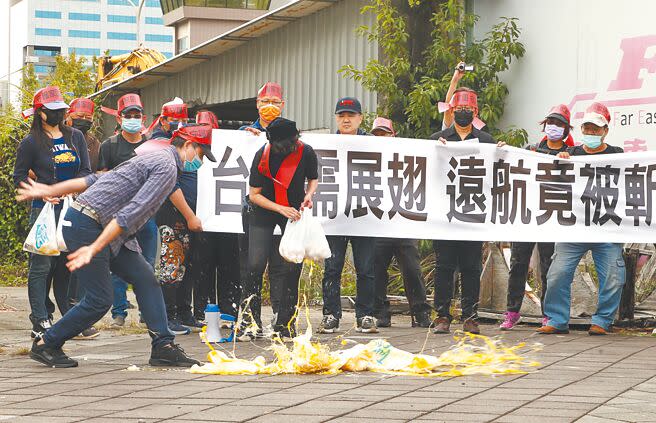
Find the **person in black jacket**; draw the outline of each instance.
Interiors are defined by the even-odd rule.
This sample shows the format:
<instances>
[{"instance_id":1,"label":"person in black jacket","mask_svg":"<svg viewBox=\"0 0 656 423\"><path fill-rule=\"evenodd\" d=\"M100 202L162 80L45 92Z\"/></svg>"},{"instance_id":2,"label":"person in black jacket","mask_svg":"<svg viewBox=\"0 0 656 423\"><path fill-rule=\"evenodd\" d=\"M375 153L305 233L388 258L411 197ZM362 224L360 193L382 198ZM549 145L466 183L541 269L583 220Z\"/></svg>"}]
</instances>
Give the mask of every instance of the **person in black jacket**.
<instances>
[{"instance_id":1,"label":"person in black jacket","mask_svg":"<svg viewBox=\"0 0 656 423\"><path fill-rule=\"evenodd\" d=\"M461 276L461 294L463 331L478 334L480 330L477 321L477 305L479 301L482 251L482 242L469 240L465 241L453 240L434 240L433 245L436 256L436 266L434 274L434 284L435 288L434 305L438 316L432 324L432 333L449 333L451 320L450 306L454 290L454 275L459 268ZM462 141L476 138L481 143L496 143L492 136L476 127L484 124L477 118L478 110L476 93L471 89L463 87L456 90L449 106L453 110L454 122L453 126L433 134L430 138L443 143L450 141Z\"/></svg>"},{"instance_id":2,"label":"person in black jacket","mask_svg":"<svg viewBox=\"0 0 656 423\"><path fill-rule=\"evenodd\" d=\"M64 119L67 106L58 87L48 86L36 92L33 99L33 107L23 112L25 118L33 116L30 133L22 140L18 147L13 177L16 186L27 180L31 170L39 183L50 185L70 179L87 176L91 173L88 151L84 135L78 130L65 125ZM46 305L47 289L47 282L58 261L66 256L46 256L30 254L28 280L28 294L31 310L30 319L32 323L32 337L43 335L52 325L52 317L48 312ZM53 282L55 295L61 314L65 314L69 307L67 293L70 274L62 272ZM33 225L45 204L43 200L35 199L32 203L30 218L30 227ZM56 219L58 219L61 209L60 198L44 198L55 206Z\"/></svg>"}]
</instances>

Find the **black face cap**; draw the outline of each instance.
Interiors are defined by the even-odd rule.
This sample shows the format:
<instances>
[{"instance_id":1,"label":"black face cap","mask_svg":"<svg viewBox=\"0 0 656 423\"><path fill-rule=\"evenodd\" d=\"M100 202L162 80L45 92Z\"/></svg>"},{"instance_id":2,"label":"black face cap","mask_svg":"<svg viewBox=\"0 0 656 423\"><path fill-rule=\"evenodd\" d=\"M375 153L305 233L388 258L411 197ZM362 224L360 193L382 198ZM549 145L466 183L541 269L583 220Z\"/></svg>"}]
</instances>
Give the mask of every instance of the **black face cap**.
<instances>
[{"instance_id":1,"label":"black face cap","mask_svg":"<svg viewBox=\"0 0 656 423\"><path fill-rule=\"evenodd\" d=\"M345 97L338 100L335 110L335 115L344 112L349 112L353 113L362 114L362 109L361 104L357 98L351 97Z\"/></svg>"},{"instance_id":2,"label":"black face cap","mask_svg":"<svg viewBox=\"0 0 656 423\"><path fill-rule=\"evenodd\" d=\"M568 126L569 126L569 122L567 121L565 117L558 113L551 113L545 118L552 118L560 121Z\"/></svg>"},{"instance_id":3,"label":"black face cap","mask_svg":"<svg viewBox=\"0 0 656 423\"><path fill-rule=\"evenodd\" d=\"M284 118L276 118L267 126L266 131L267 139L272 143L293 139L297 139L299 134L297 127L295 122Z\"/></svg>"}]
</instances>

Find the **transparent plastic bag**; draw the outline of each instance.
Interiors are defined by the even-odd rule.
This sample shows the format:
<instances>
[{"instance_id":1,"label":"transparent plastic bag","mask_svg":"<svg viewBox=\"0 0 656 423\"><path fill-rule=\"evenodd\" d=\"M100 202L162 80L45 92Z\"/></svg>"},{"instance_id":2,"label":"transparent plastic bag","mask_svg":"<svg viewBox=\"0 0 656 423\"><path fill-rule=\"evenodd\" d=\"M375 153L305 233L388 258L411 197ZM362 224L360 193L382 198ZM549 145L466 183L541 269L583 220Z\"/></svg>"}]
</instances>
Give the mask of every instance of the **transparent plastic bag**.
<instances>
[{"instance_id":1,"label":"transparent plastic bag","mask_svg":"<svg viewBox=\"0 0 656 423\"><path fill-rule=\"evenodd\" d=\"M68 209L72 200L69 196L65 196L63 200L62 208L57 225L56 237L57 241L57 245L60 252L67 252L68 249L64 240L62 230L64 226L69 226L72 224L65 220L65 216Z\"/></svg>"},{"instance_id":2,"label":"transparent plastic bag","mask_svg":"<svg viewBox=\"0 0 656 423\"><path fill-rule=\"evenodd\" d=\"M306 228L306 221L302 218L297 221L288 221L280 243L279 250L280 255L287 261L295 263L302 263L305 256L305 250L304 243Z\"/></svg>"},{"instance_id":3,"label":"transparent plastic bag","mask_svg":"<svg viewBox=\"0 0 656 423\"><path fill-rule=\"evenodd\" d=\"M301 263L304 258L315 260L319 260L327 258L331 256L331 252L324 232L319 222L312 214L312 209L304 209L301 214L301 218L297 221L290 221L286 226L279 248L279 252L285 260L296 263Z\"/></svg>"},{"instance_id":4,"label":"transparent plastic bag","mask_svg":"<svg viewBox=\"0 0 656 423\"><path fill-rule=\"evenodd\" d=\"M50 203L46 202L42 210L33 225L23 245L23 250L36 254L50 256L59 256L60 252L57 245L56 233L57 229L55 218L54 206Z\"/></svg>"},{"instance_id":5,"label":"transparent plastic bag","mask_svg":"<svg viewBox=\"0 0 656 423\"><path fill-rule=\"evenodd\" d=\"M302 214L302 219L307 220L307 230L305 242L305 254L307 258L314 260L320 260L328 258L331 256L331 251L324 231L318 219L313 216L311 209L305 209Z\"/></svg>"}]
</instances>

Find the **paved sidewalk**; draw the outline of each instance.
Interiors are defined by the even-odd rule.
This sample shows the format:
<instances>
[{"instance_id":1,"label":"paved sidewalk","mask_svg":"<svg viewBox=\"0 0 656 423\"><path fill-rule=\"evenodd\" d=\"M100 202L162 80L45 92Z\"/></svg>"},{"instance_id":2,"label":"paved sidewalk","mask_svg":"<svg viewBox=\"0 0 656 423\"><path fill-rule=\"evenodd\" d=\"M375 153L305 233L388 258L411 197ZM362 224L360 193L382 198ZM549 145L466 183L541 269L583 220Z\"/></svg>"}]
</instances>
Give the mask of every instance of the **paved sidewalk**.
<instances>
[{"instance_id":1,"label":"paved sidewalk","mask_svg":"<svg viewBox=\"0 0 656 423\"><path fill-rule=\"evenodd\" d=\"M483 326L484 334L501 337L507 345L521 341L544 343L544 349L533 357L543 365L536 373L521 376L469 377L445 379L381 375L369 373L332 375L236 376L193 375L181 370L163 370L147 367L150 345L147 334L122 334L106 329L96 340L67 342L66 351L81 362L75 369L51 369L32 361L23 354L29 345L25 288L0 288L0 302L7 295L5 303L19 310L0 313L0 340L3 351L0 355L0 421L61 422L85 421L118 423L167 421L188 422L226 421L283 422L356 422L379 421L383 423L412 421L579 422L656 421L656 338L615 335L591 338L585 331L562 336L537 336L532 327L523 327L504 334L492 326ZM380 336L387 338L394 346L415 352L420 350L426 338L425 330L411 328L409 317L394 317L394 327L381 330ZM177 341L196 358L204 358L207 350L195 335L177 337ZM453 344L452 337L428 335L426 353L438 355ZM237 345L237 355L247 359L264 353L265 342ZM346 337L363 343L375 336L354 333ZM336 348L340 346L334 336L323 336L322 341ZM351 313L342 322L343 329L354 323ZM125 371L132 363L143 369L136 372ZM314 310L311 321L316 325L321 317Z\"/></svg>"}]
</instances>

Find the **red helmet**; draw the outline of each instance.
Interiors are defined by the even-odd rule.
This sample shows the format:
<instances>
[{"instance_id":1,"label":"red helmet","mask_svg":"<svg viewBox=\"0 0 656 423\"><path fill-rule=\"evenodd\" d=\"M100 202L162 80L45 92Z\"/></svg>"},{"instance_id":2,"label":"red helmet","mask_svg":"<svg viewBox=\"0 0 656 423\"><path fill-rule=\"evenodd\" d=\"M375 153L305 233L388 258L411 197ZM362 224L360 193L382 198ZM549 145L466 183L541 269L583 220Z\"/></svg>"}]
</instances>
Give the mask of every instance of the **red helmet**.
<instances>
[{"instance_id":1,"label":"red helmet","mask_svg":"<svg viewBox=\"0 0 656 423\"><path fill-rule=\"evenodd\" d=\"M216 115L210 111L205 110L197 112L195 120L199 124L203 124L210 125L214 129L219 129L218 119Z\"/></svg>"},{"instance_id":2,"label":"red helmet","mask_svg":"<svg viewBox=\"0 0 656 423\"><path fill-rule=\"evenodd\" d=\"M275 82L266 82L258 91L257 99L259 99L266 96L270 96L282 99L283 91L281 85Z\"/></svg>"},{"instance_id":3,"label":"red helmet","mask_svg":"<svg viewBox=\"0 0 656 423\"><path fill-rule=\"evenodd\" d=\"M60 90L57 86L48 86L38 90L34 95L32 105L32 107L23 111L22 116L26 119L34 114L39 108L44 107L50 110L54 110L65 109L69 107L65 102Z\"/></svg>"}]
</instances>

